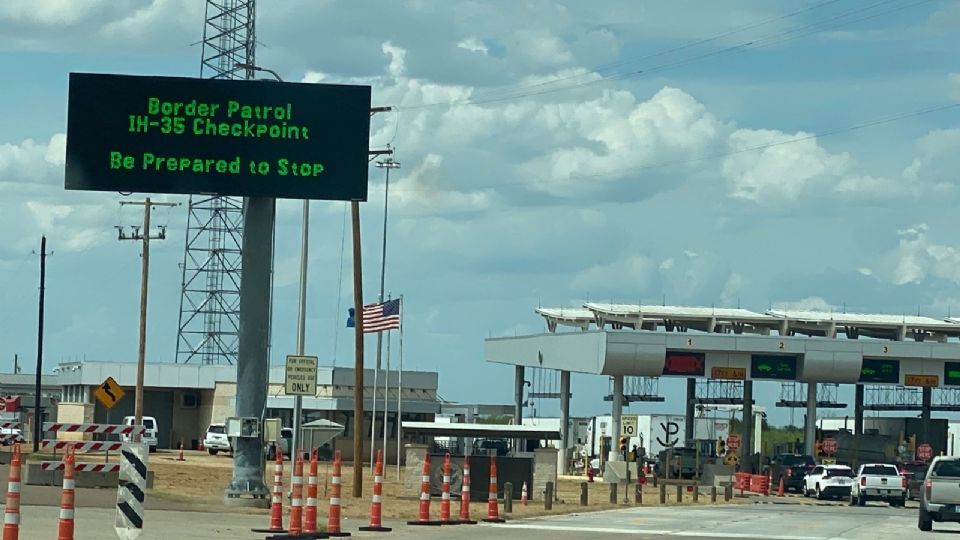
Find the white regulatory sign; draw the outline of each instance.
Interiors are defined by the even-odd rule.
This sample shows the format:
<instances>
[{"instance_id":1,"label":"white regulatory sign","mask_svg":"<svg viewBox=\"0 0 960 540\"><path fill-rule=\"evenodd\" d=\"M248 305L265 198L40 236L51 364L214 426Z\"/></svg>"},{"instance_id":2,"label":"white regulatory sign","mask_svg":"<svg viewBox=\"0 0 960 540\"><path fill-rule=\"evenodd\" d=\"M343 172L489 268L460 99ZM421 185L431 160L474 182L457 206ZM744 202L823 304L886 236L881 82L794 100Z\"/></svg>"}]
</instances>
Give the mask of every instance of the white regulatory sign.
<instances>
[{"instance_id":1,"label":"white regulatory sign","mask_svg":"<svg viewBox=\"0 0 960 540\"><path fill-rule=\"evenodd\" d=\"M630 437L638 436L638 415L625 415L621 417L621 436Z\"/></svg>"},{"instance_id":2,"label":"white regulatory sign","mask_svg":"<svg viewBox=\"0 0 960 540\"><path fill-rule=\"evenodd\" d=\"M286 357L286 366L285 391L287 395L316 395L318 357L314 356L297 356L291 355Z\"/></svg>"}]
</instances>

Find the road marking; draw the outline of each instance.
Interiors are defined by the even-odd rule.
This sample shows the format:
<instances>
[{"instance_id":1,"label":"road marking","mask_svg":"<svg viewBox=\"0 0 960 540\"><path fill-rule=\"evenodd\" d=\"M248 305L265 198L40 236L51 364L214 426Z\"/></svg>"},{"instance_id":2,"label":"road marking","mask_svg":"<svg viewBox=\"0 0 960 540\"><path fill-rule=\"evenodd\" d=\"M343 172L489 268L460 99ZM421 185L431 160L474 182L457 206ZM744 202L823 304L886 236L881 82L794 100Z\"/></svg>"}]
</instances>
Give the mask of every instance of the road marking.
<instances>
[{"instance_id":1,"label":"road marking","mask_svg":"<svg viewBox=\"0 0 960 540\"><path fill-rule=\"evenodd\" d=\"M566 532L622 534L639 535L637 534L684 537L702 537L753 540L830 540L830 537L816 536L777 535L746 533L730 533L711 531L682 531L660 530L632 529L604 527L585 527L538 524L502 524L489 526L500 528L547 530Z\"/></svg>"}]
</instances>

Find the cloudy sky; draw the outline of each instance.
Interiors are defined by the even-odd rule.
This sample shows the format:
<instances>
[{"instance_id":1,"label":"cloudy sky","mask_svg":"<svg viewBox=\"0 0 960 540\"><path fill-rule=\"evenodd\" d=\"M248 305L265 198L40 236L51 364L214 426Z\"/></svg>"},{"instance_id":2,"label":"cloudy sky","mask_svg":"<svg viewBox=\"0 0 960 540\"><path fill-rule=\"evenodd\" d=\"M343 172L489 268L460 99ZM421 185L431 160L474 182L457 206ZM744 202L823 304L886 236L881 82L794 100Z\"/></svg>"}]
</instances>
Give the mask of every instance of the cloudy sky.
<instances>
[{"instance_id":1,"label":"cloudy sky","mask_svg":"<svg viewBox=\"0 0 960 540\"><path fill-rule=\"evenodd\" d=\"M577 1L284 0L259 2L257 61L292 81L370 84L375 105L393 105L398 112L374 118L371 145L394 144L402 168L391 177L387 289L405 297L405 366L440 371L442 397L460 401L510 401L512 370L482 362L483 338L542 331L534 306L575 306L588 299L764 308L785 306L941 316L960 313L960 243L957 239L960 155L960 3L949 0ZM67 74L72 71L198 76L204 3L194 0L3 0L0 11L0 369L9 373L16 353L31 363L35 356L39 237L49 239L46 356L48 363L81 358L132 361L136 354L139 277L138 244L117 241L114 226L136 224L139 212L118 207L119 195L63 191ZM329 363L352 363L352 331L342 328L352 297L349 249L343 253L344 204L316 201L313 212L307 349ZM186 211L158 209L153 220L169 226L170 237L152 248L148 361L171 362L175 351ZM283 200L279 205L273 361L294 350L300 204ZM383 195L383 171L371 167L370 201L363 206L365 297L377 295ZM575 414L602 412L606 380L574 377ZM770 408L779 386L765 382L757 392ZM665 405L646 410L680 411L678 399ZM680 386L665 382L661 390L674 397Z\"/></svg>"}]
</instances>

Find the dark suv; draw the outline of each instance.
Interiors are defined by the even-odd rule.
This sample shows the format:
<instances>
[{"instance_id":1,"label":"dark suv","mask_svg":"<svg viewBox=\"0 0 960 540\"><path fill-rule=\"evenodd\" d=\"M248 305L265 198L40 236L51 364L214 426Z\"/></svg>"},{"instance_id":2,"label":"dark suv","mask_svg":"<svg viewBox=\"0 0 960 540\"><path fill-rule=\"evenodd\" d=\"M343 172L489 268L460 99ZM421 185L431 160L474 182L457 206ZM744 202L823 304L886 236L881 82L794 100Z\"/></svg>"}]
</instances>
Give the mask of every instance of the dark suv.
<instances>
[{"instance_id":1,"label":"dark suv","mask_svg":"<svg viewBox=\"0 0 960 540\"><path fill-rule=\"evenodd\" d=\"M785 491L793 490L798 493L802 493L804 482L804 476L817 465L814 459L811 455L791 454L779 454L772 457L769 465L769 469L771 476L771 490L776 491L782 478Z\"/></svg>"}]
</instances>

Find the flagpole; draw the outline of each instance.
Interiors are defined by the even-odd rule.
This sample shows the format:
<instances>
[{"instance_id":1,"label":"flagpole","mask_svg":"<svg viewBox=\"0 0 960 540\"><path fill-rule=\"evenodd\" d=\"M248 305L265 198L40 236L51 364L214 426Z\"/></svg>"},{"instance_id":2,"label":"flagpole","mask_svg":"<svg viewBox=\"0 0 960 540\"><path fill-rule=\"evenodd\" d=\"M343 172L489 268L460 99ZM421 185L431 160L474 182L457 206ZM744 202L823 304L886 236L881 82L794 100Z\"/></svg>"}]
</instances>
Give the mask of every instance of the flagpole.
<instances>
[{"instance_id":1,"label":"flagpole","mask_svg":"<svg viewBox=\"0 0 960 540\"><path fill-rule=\"evenodd\" d=\"M388 427L388 418L389 382L390 365L391 353L392 330L387 330L387 343L386 366L384 377L384 396L383 419L382 423L383 429L383 443L384 461L386 462ZM388 301L392 296L388 293Z\"/></svg>"},{"instance_id":2,"label":"flagpole","mask_svg":"<svg viewBox=\"0 0 960 540\"><path fill-rule=\"evenodd\" d=\"M404 295L400 294L400 317L399 340L400 349L399 354L398 388L397 409L397 456L396 460L397 476L399 482L401 475L400 467L401 463L402 429L402 392L403 354L404 350L403 343L403 331L404 325L403 320L404 304Z\"/></svg>"}]
</instances>

